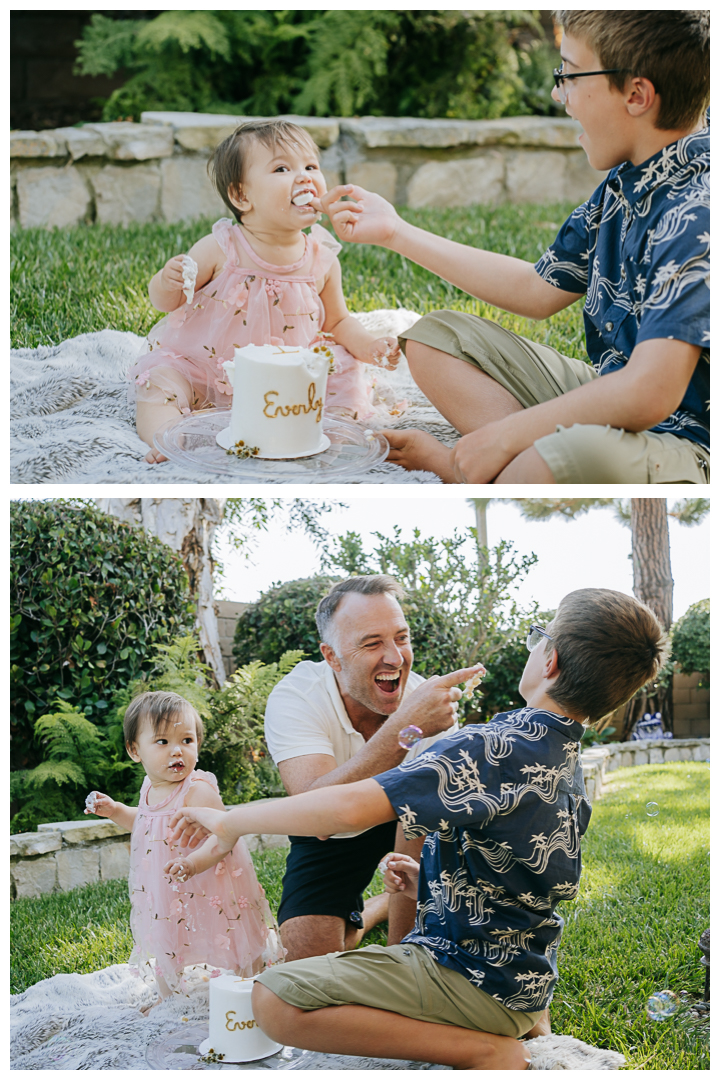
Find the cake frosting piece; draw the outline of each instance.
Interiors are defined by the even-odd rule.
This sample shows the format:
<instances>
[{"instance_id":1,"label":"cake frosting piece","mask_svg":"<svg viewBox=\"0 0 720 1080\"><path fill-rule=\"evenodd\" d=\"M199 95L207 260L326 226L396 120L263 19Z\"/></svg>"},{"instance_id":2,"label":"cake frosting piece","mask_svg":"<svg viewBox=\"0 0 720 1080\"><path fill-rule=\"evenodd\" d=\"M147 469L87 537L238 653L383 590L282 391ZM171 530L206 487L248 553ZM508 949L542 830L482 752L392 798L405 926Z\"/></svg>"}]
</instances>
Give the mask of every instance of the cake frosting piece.
<instances>
[{"instance_id":1,"label":"cake frosting piece","mask_svg":"<svg viewBox=\"0 0 720 1080\"><path fill-rule=\"evenodd\" d=\"M194 259L188 255L183 255L182 260L183 292L186 298L186 301L189 305L193 299L195 291L195 287L198 271L198 266Z\"/></svg>"},{"instance_id":2,"label":"cake frosting piece","mask_svg":"<svg viewBox=\"0 0 720 1080\"><path fill-rule=\"evenodd\" d=\"M257 457L265 459L292 459L319 454L331 444L323 431L327 379L332 363L332 351L321 343L307 347L267 345L251 345L235 349L234 359L223 363L228 382L234 387L230 425L216 435L217 442L229 452L242 457Z\"/></svg>"}]
</instances>

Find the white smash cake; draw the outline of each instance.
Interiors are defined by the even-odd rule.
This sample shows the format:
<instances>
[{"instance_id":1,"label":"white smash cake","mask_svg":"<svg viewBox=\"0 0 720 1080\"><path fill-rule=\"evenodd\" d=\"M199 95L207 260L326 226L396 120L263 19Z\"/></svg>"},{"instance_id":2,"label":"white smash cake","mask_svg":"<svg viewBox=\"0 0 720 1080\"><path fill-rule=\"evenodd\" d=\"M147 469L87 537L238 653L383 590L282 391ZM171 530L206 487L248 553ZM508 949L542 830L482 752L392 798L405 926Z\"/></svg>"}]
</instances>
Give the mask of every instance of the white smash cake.
<instances>
[{"instance_id":1,"label":"white smash cake","mask_svg":"<svg viewBox=\"0 0 720 1080\"><path fill-rule=\"evenodd\" d=\"M330 445L322 425L327 379L332 364L332 352L321 344L305 348L295 346L251 345L235 350L234 359L223 364L229 382L234 388L230 425L216 435L218 443L228 451L242 457L255 457L271 459L292 459L318 454Z\"/></svg>"},{"instance_id":2,"label":"white smash cake","mask_svg":"<svg viewBox=\"0 0 720 1080\"><path fill-rule=\"evenodd\" d=\"M214 1061L220 1058L227 1062L246 1062L260 1060L276 1053L282 1048L282 1044L274 1042L259 1027L253 1016L251 1004L251 995L254 978L243 979L232 975L224 975L210 980L209 995L210 1014L209 1023L209 1038L203 1041L198 1048L201 1054L207 1055L212 1052Z\"/></svg>"}]
</instances>

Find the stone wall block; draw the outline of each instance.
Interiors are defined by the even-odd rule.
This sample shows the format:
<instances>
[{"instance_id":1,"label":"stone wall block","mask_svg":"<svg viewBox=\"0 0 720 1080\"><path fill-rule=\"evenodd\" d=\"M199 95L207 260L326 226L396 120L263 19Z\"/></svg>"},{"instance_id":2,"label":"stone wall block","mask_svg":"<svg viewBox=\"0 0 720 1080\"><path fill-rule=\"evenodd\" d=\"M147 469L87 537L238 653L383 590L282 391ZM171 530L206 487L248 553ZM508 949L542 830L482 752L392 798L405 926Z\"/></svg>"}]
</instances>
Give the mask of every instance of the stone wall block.
<instances>
[{"instance_id":1,"label":"stone wall block","mask_svg":"<svg viewBox=\"0 0 720 1080\"><path fill-rule=\"evenodd\" d=\"M647 765L649 763L648 752L643 750L639 750L635 752L635 760L634 764L637 766L643 765Z\"/></svg>"},{"instance_id":2,"label":"stone wall block","mask_svg":"<svg viewBox=\"0 0 720 1080\"><path fill-rule=\"evenodd\" d=\"M23 859L11 864L11 876L14 883L17 898L36 898L45 893L50 893L56 888L58 880L56 856L49 854L35 859Z\"/></svg>"},{"instance_id":3,"label":"stone wall block","mask_svg":"<svg viewBox=\"0 0 720 1080\"><path fill-rule=\"evenodd\" d=\"M621 767L631 767L634 765L635 753L628 751L624 751L621 755Z\"/></svg>"},{"instance_id":4,"label":"stone wall block","mask_svg":"<svg viewBox=\"0 0 720 1080\"><path fill-rule=\"evenodd\" d=\"M211 114L164 111L148 111L141 114L141 123L167 126L173 133L178 144L185 149L195 151L207 150L211 151L243 122L264 118L227 114ZM320 149L327 148L338 140L340 131L338 122L335 118L301 117L289 114L270 118L288 120L308 131Z\"/></svg>"},{"instance_id":5,"label":"stone wall block","mask_svg":"<svg viewBox=\"0 0 720 1080\"><path fill-rule=\"evenodd\" d=\"M670 746L664 751L664 762L674 762L682 760L681 757L681 749L676 747Z\"/></svg>"},{"instance_id":6,"label":"stone wall block","mask_svg":"<svg viewBox=\"0 0 720 1080\"><path fill-rule=\"evenodd\" d=\"M663 748L659 747L651 747L648 752L649 758L649 764L658 764L663 762L664 758Z\"/></svg>"},{"instance_id":7,"label":"stone wall block","mask_svg":"<svg viewBox=\"0 0 720 1080\"><path fill-rule=\"evenodd\" d=\"M55 134L63 138L72 161L89 156L104 156L108 148L100 132L90 127L76 128L70 127L56 129Z\"/></svg>"},{"instance_id":8,"label":"stone wall block","mask_svg":"<svg viewBox=\"0 0 720 1080\"><path fill-rule=\"evenodd\" d=\"M64 842L71 844L81 844L118 836L127 836L130 831L108 819L99 819L89 816L84 820L78 820L41 824L37 826L40 832L53 831L59 832Z\"/></svg>"},{"instance_id":9,"label":"stone wall block","mask_svg":"<svg viewBox=\"0 0 720 1080\"><path fill-rule=\"evenodd\" d=\"M583 149L579 148L563 155L565 163L563 197L574 202L579 205L586 200L607 175L607 171L599 171L592 168Z\"/></svg>"},{"instance_id":10,"label":"stone wall block","mask_svg":"<svg viewBox=\"0 0 720 1080\"><path fill-rule=\"evenodd\" d=\"M97 219L99 224L127 225L133 222L148 222L157 219L161 181L159 169L156 165L139 165L129 168L113 165L107 165L92 179L96 195Z\"/></svg>"},{"instance_id":11,"label":"stone wall block","mask_svg":"<svg viewBox=\"0 0 720 1080\"><path fill-rule=\"evenodd\" d=\"M21 170L17 177L17 189L19 222L23 228L38 227L66 227L75 225L84 220L90 211L91 205L90 193L78 171L73 165L57 168L30 168Z\"/></svg>"},{"instance_id":12,"label":"stone wall block","mask_svg":"<svg viewBox=\"0 0 720 1080\"><path fill-rule=\"evenodd\" d=\"M173 130L164 125L157 124L117 122L86 124L82 131L99 135L105 145L105 155L116 160L139 161L156 158L170 157L173 153L174 147Z\"/></svg>"},{"instance_id":13,"label":"stone wall block","mask_svg":"<svg viewBox=\"0 0 720 1080\"><path fill-rule=\"evenodd\" d=\"M709 746L698 745L693 748L693 761L704 761L709 759Z\"/></svg>"},{"instance_id":14,"label":"stone wall block","mask_svg":"<svg viewBox=\"0 0 720 1080\"><path fill-rule=\"evenodd\" d=\"M679 756L678 760L682 762L693 761L693 756L692 749L689 747L681 747L678 752Z\"/></svg>"},{"instance_id":15,"label":"stone wall block","mask_svg":"<svg viewBox=\"0 0 720 1080\"><path fill-rule=\"evenodd\" d=\"M61 891L67 891L99 881L99 851L97 847L72 848L63 849L55 856L57 863L58 883Z\"/></svg>"},{"instance_id":16,"label":"stone wall block","mask_svg":"<svg viewBox=\"0 0 720 1080\"><path fill-rule=\"evenodd\" d=\"M568 118L547 119L535 117L510 117L493 120L465 120L369 117L340 120L340 129L343 135L348 135L365 148L407 147L446 148L459 146L508 145L529 145L568 149L574 146L581 128L578 123Z\"/></svg>"},{"instance_id":17,"label":"stone wall block","mask_svg":"<svg viewBox=\"0 0 720 1080\"><path fill-rule=\"evenodd\" d=\"M376 193L394 204L396 200L398 177L397 167L390 162L376 161L361 161L350 167L346 172L346 182L354 184ZM328 188L332 187L328 180Z\"/></svg>"},{"instance_id":18,"label":"stone wall block","mask_svg":"<svg viewBox=\"0 0 720 1080\"><path fill-rule=\"evenodd\" d=\"M508 153L506 185L510 202L551 202L563 196L565 184L566 156L550 151L515 151Z\"/></svg>"},{"instance_id":19,"label":"stone wall block","mask_svg":"<svg viewBox=\"0 0 720 1080\"><path fill-rule=\"evenodd\" d=\"M218 194L207 173L207 158L177 156L161 162L162 188L160 204L163 219L169 222L177 222L202 217L229 217L230 213Z\"/></svg>"},{"instance_id":20,"label":"stone wall block","mask_svg":"<svg viewBox=\"0 0 720 1080\"><path fill-rule=\"evenodd\" d=\"M129 873L130 859L130 842L118 842L103 845L99 849L100 878L104 880L119 879L126 879Z\"/></svg>"},{"instance_id":21,"label":"stone wall block","mask_svg":"<svg viewBox=\"0 0 720 1080\"><path fill-rule=\"evenodd\" d=\"M58 131L13 131L10 135L10 158L30 158L63 157L67 156L68 148L59 128Z\"/></svg>"},{"instance_id":22,"label":"stone wall block","mask_svg":"<svg viewBox=\"0 0 720 1080\"><path fill-rule=\"evenodd\" d=\"M62 834L58 831L47 831L42 833L33 832L10 835L10 856L31 856L43 854L61 849L62 843Z\"/></svg>"},{"instance_id":23,"label":"stone wall block","mask_svg":"<svg viewBox=\"0 0 720 1080\"><path fill-rule=\"evenodd\" d=\"M423 164L412 177L407 187L407 205L412 208L420 208L425 206L446 207L457 207L473 205L494 205L502 199L505 164L502 154L497 151L491 151L479 157L446 161L434 161Z\"/></svg>"}]
</instances>

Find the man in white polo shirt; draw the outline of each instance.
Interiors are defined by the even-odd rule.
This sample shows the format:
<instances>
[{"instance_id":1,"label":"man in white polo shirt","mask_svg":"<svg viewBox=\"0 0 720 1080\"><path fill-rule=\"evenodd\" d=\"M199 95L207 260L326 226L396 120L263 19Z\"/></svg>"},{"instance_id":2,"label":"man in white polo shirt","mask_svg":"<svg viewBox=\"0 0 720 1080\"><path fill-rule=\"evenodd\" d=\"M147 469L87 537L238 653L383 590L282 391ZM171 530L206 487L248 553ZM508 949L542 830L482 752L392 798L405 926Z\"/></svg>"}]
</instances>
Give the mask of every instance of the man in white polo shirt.
<instances>
[{"instance_id":1,"label":"man in white polo shirt","mask_svg":"<svg viewBox=\"0 0 720 1080\"><path fill-rule=\"evenodd\" d=\"M353 782L374 776L418 755L436 740L457 729L456 708L447 690L434 689L435 679L418 692L425 679L411 671L413 656L409 629L399 602L404 595L401 586L387 574L353 577L335 585L319 604L316 616L323 662L302 661L276 686L268 699L265 716L265 738L289 796L320 787ZM372 897L364 906L362 896L380 859L389 851L404 851L418 860L423 839L407 841L394 821L358 833L326 838L292 836L278 917L288 960L355 948L366 930L389 918L388 944L398 943L413 926L416 902L402 893ZM425 737L408 751L398 744L399 731L411 724L421 729Z\"/></svg>"}]
</instances>

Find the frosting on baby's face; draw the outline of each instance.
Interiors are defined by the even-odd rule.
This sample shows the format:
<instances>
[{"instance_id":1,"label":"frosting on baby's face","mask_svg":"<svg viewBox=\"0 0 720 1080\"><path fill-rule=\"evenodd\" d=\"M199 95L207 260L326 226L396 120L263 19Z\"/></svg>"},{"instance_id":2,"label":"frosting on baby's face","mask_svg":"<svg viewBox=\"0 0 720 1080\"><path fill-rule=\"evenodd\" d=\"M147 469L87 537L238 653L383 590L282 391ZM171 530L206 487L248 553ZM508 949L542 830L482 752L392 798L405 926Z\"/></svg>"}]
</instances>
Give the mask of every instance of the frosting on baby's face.
<instances>
[{"instance_id":1,"label":"frosting on baby's face","mask_svg":"<svg viewBox=\"0 0 720 1080\"><path fill-rule=\"evenodd\" d=\"M312 200L325 194L327 187L319 163L317 149L308 137L293 143L277 143L273 146L267 146L254 139L247 149L240 191L228 191L228 197L242 214L242 224L253 230L261 230L269 239L280 238L290 232L298 233L318 218L319 214L310 204Z\"/></svg>"}]
</instances>

